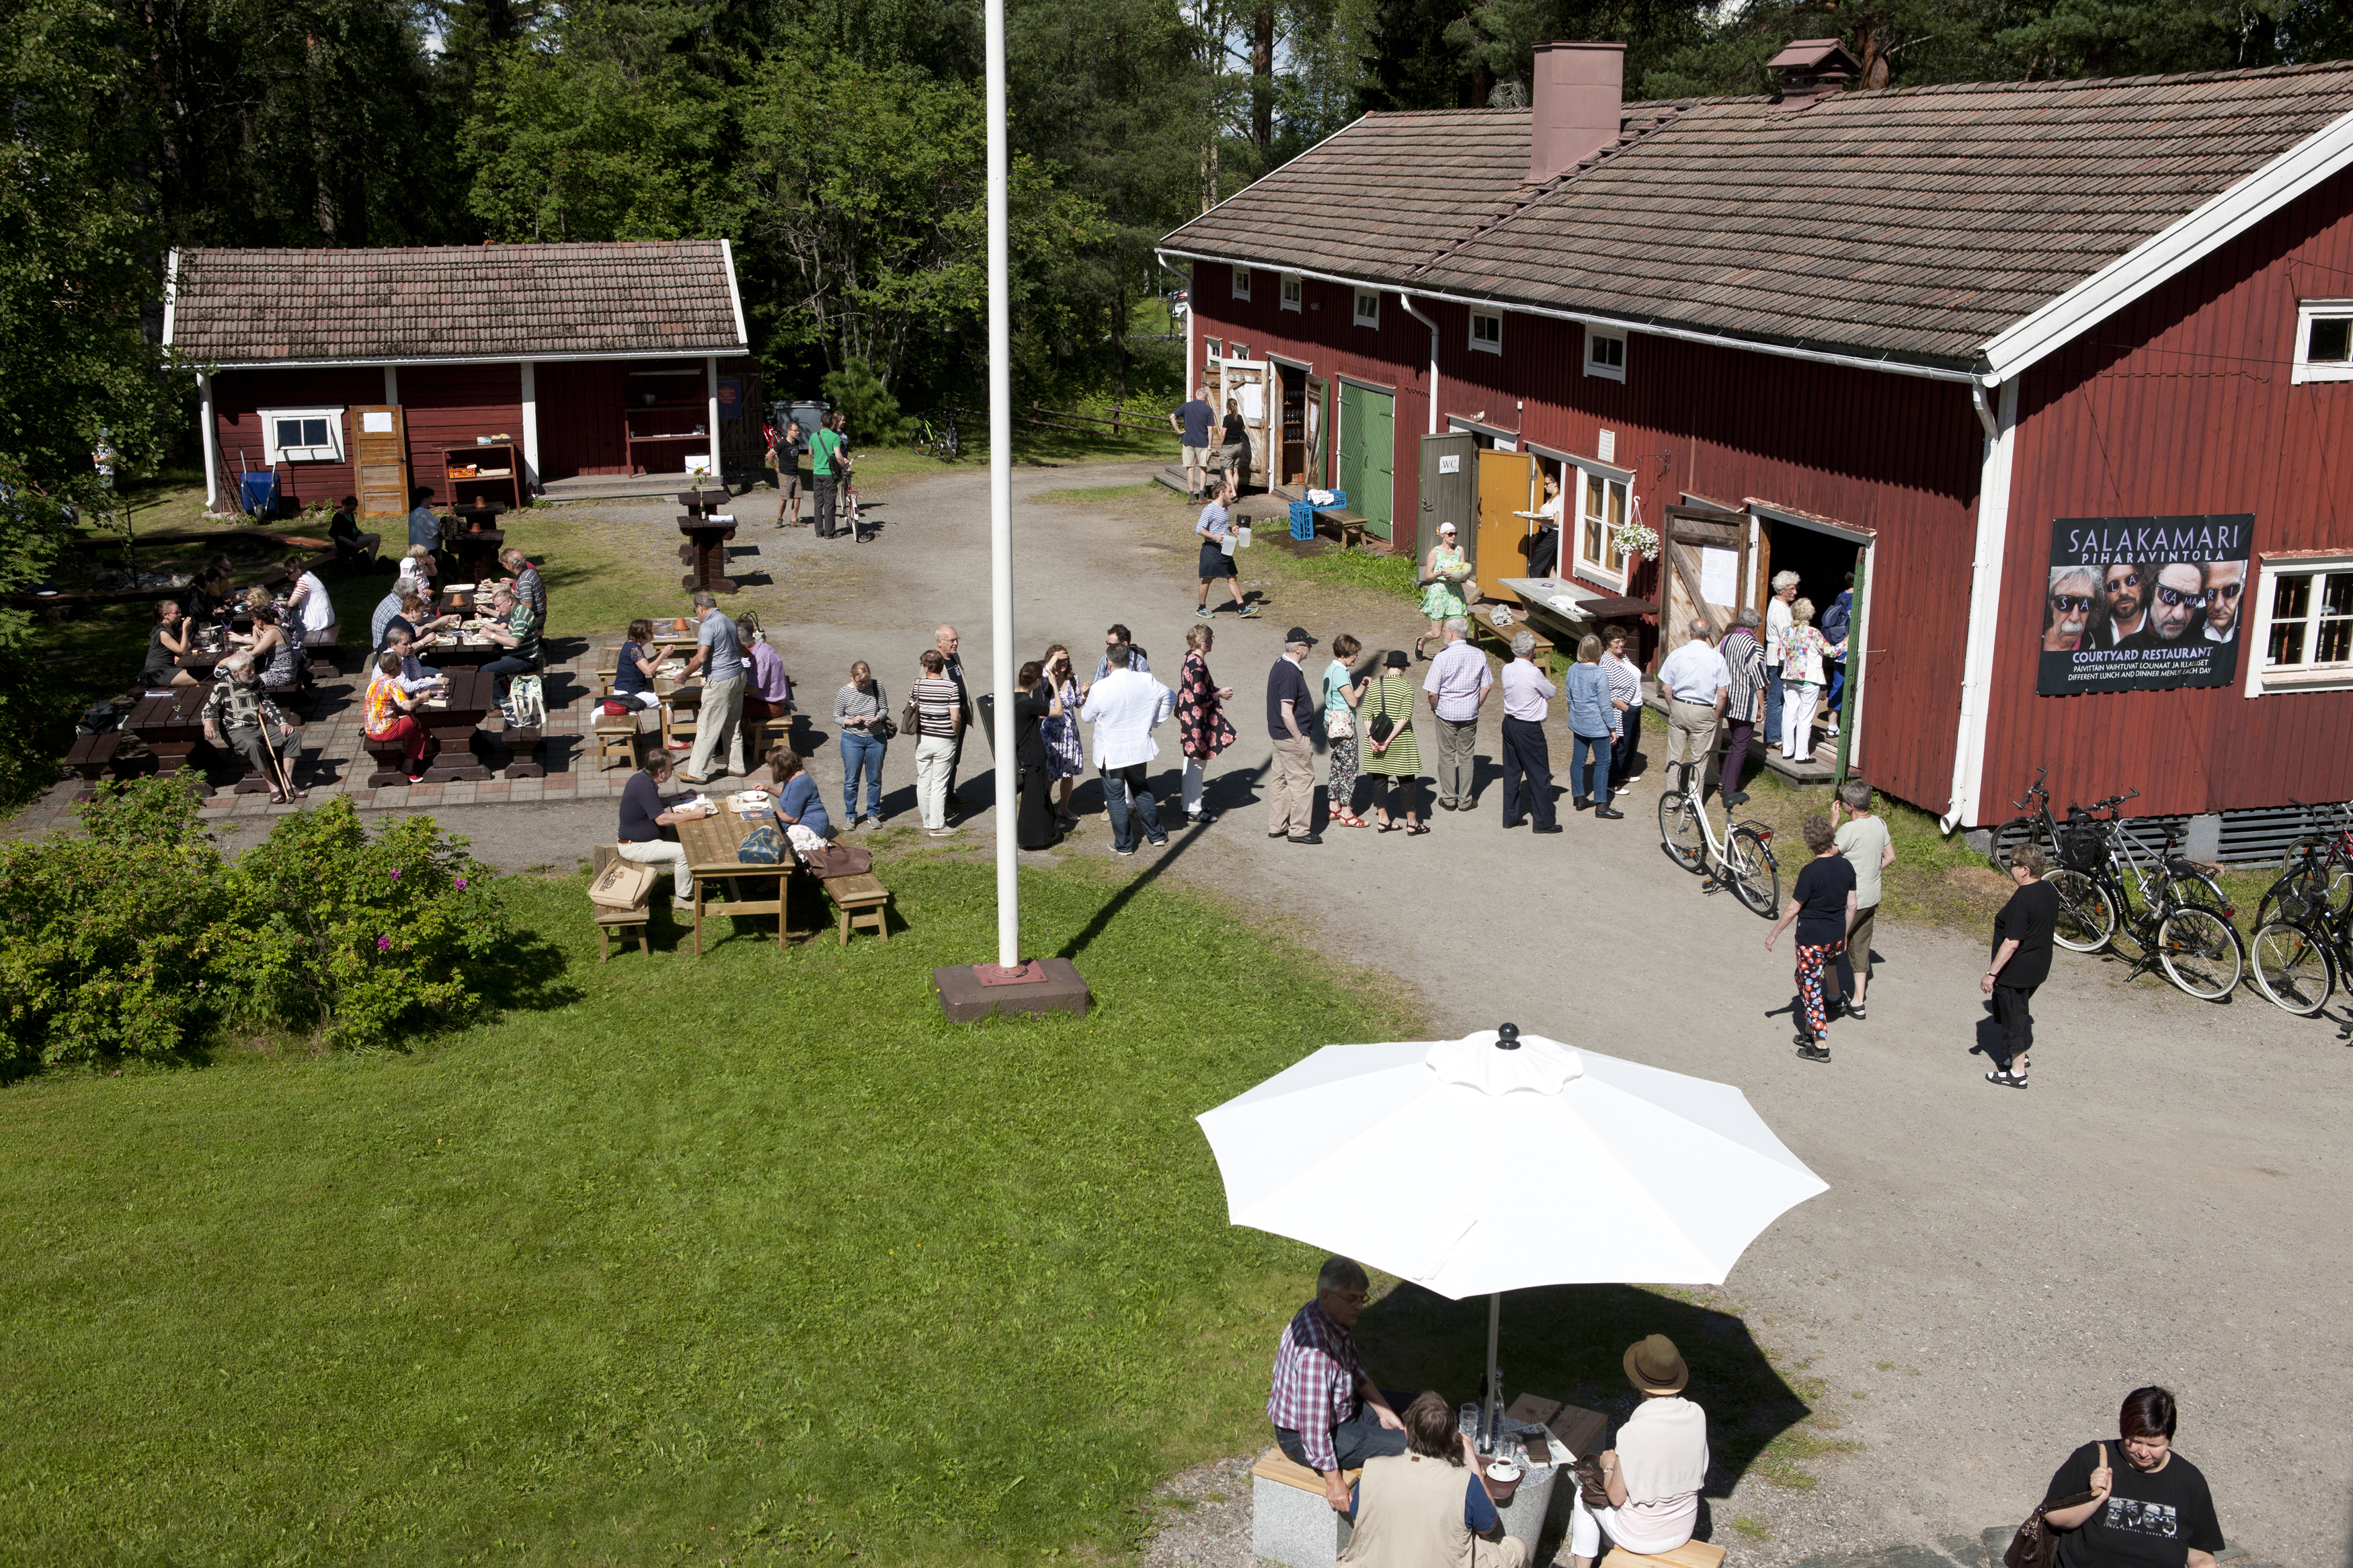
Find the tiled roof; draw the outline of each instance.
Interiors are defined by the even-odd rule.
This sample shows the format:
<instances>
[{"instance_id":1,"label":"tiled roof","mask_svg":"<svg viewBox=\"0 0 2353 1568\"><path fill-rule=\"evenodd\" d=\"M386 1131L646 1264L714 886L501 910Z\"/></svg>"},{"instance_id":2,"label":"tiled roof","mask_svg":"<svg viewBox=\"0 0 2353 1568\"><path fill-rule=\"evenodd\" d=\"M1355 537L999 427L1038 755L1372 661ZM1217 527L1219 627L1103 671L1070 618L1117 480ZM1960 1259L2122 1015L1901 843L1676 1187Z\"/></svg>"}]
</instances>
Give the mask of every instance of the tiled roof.
<instances>
[{"instance_id":1,"label":"tiled roof","mask_svg":"<svg viewBox=\"0 0 2353 1568\"><path fill-rule=\"evenodd\" d=\"M1328 270L1380 267L1378 281L1784 342L1971 365L1992 337L2353 109L2353 64L2159 78L1957 86L1838 94L1793 110L1756 97L1629 108L1629 133L1615 149L1540 192L1530 189L1499 222L1493 187L1461 201L1439 185L1372 178L1382 164L1457 162L1472 120L1496 123L1483 142L1499 148L1516 132L1519 155L1493 154L1495 179L1524 175L1526 110L1370 117L1210 214L1250 204L1229 230L1256 237L1281 231L1293 192L1356 192L1354 203L1317 202L1311 229ZM1425 233L1451 210L1455 236L1409 268L1346 243L1352 221L1385 232ZM1368 157L1359 130L1382 130L1383 155ZM1411 128L1412 147L1397 145L1402 120L1444 121Z\"/></svg>"},{"instance_id":2,"label":"tiled roof","mask_svg":"<svg viewBox=\"0 0 2353 1568\"><path fill-rule=\"evenodd\" d=\"M245 363L283 361L379 362L598 354L740 353L743 349L723 244L714 240L332 250L192 249L180 251L172 325L173 346L199 363Z\"/></svg>"}]
</instances>

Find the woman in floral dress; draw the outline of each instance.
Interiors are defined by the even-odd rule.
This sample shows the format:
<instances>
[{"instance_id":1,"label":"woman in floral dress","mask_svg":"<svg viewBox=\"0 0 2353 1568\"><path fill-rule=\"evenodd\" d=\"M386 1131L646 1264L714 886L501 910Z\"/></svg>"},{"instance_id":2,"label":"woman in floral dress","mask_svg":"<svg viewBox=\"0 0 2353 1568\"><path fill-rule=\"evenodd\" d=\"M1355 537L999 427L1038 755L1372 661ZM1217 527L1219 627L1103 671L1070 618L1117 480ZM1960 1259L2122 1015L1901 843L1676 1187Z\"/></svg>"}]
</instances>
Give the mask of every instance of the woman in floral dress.
<instances>
[{"instance_id":1,"label":"woman in floral dress","mask_svg":"<svg viewBox=\"0 0 2353 1568\"><path fill-rule=\"evenodd\" d=\"M1351 663L1361 650L1361 643L1348 633L1340 633L1332 643L1333 658L1324 676L1324 725L1330 749L1327 796L1331 821L1356 828L1371 825L1354 812L1352 804L1360 764L1359 735L1355 710L1370 682L1352 683Z\"/></svg>"},{"instance_id":2,"label":"woman in floral dress","mask_svg":"<svg viewBox=\"0 0 2353 1568\"><path fill-rule=\"evenodd\" d=\"M1442 645L1445 621L1468 615L1463 584L1470 575L1469 563L1458 544L1457 526L1450 521L1440 524L1439 540L1427 555L1421 575L1426 581L1419 612L1430 622L1430 631L1416 638L1415 657L1424 657L1424 644L1436 639Z\"/></svg>"},{"instance_id":3,"label":"woman in floral dress","mask_svg":"<svg viewBox=\"0 0 2353 1568\"><path fill-rule=\"evenodd\" d=\"M1086 764L1078 716L1082 703L1066 646L1057 643L1046 649L1044 675L1060 704L1060 714L1044 720L1040 733L1046 748L1050 780L1058 785L1059 795L1053 809L1066 828L1076 826L1080 819L1071 805L1073 789Z\"/></svg>"},{"instance_id":4,"label":"woman in floral dress","mask_svg":"<svg viewBox=\"0 0 2353 1568\"><path fill-rule=\"evenodd\" d=\"M1233 690L1215 686L1205 659L1214 641L1210 626L1198 624L1187 631L1188 652L1182 664L1176 710L1184 757L1182 797L1187 823L1205 826L1216 818L1202 807L1205 765L1234 742L1237 734L1222 712L1222 704L1233 697Z\"/></svg>"}]
</instances>

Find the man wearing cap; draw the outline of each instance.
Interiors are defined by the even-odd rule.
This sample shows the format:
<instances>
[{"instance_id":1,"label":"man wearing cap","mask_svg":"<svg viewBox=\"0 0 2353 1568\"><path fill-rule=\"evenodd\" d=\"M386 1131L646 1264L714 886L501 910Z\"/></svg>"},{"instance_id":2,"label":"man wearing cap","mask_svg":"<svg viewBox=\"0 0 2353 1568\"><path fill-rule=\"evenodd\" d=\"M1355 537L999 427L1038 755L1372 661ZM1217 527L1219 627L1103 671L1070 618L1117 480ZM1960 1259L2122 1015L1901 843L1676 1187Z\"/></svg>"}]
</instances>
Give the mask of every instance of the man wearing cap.
<instances>
[{"instance_id":1,"label":"man wearing cap","mask_svg":"<svg viewBox=\"0 0 2353 1568\"><path fill-rule=\"evenodd\" d=\"M1444 647L1431 662L1423 689L1437 725L1440 752L1437 769L1438 805L1450 811L1474 806L1474 752L1479 713L1494 684L1484 655L1468 640L1468 619L1459 614L1443 621Z\"/></svg>"},{"instance_id":2,"label":"man wearing cap","mask_svg":"<svg viewBox=\"0 0 2353 1568\"><path fill-rule=\"evenodd\" d=\"M1575 1568L1589 1568L1600 1551L1600 1531L1631 1554L1649 1556L1673 1551L1690 1542L1697 1521L1698 1495L1710 1464L1704 1411L1696 1403L1680 1397L1690 1375L1676 1346L1664 1335L1653 1334L1629 1347L1622 1361L1627 1376L1645 1398L1619 1428L1616 1447L1578 1464L1579 1479L1603 1488L1609 1506L1589 1509L1580 1485L1572 1512L1570 1550Z\"/></svg>"},{"instance_id":3,"label":"man wearing cap","mask_svg":"<svg viewBox=\"0 0 2353 1568\"><path fill-rule=\"evenodd\" d=\"M1345 1514L1352 1506L1344 1471L1360 1467L1369 1458L1406 1452L1406 1428L1395 1407L1406 1398L1376 1386L1358 1354L1353 1334L1368 1296L1369 1281L1363 1268L1347 1258L1331 1257L1319 1270L1315 1298L1298 1310L1285 1330L1275 1359L1267 1414L1275 1429L1277 1445L1293 1461L1320 1472L1330 1506Z\"/></svg>"},{"instance_id":4,"label":"man wearing cap","mask_svg":"<svg viewBox=\"0 0 2353 1568\"><path fill-rule=\"evenodd\" d=\"M1300 667L1317 640L1302 627L1293 626L1286 634L1284 652L1271 669L1267 691L1267 710L1272 750L1272 783L1269 795L1269 837L1302 845L1321 845L1314 822L1314 751L1309 726L1321 708Z\"/></svg>"}]
</instances>

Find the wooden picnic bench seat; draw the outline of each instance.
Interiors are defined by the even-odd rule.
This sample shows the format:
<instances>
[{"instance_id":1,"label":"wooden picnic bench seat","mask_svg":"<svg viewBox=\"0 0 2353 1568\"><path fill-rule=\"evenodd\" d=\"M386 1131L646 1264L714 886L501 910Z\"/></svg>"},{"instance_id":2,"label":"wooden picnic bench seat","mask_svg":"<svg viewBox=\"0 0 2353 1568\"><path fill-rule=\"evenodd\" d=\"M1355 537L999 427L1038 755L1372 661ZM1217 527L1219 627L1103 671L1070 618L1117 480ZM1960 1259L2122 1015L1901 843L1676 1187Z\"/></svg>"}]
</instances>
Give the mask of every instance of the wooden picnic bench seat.
<instances>
[{"instance_id":1,"label":"wooden picnic bench seat","mask_svg":"<svg viewBox=\"0 0 2353 1568\"><path fill-rule=\"evenodd\" d=\"M379 741L362 734L363 746L376 765L368 781L368 788L409 784L411 781L406 772L406 742L399 740Z\"/></svg>"},{"instance_id":2,"label":"wooden picnic bench seat","mask_svg":"<svg viewBox=\"0 0 2353 1568\"><path fill-rule=\"evenodd\" d=\"M663 885L660 876L649 888L649 894L628 910L590 904L598 933L600 964L608 961L610 942L617 932L626 943L628 931L634 928L642 953L649 957L650 889ZM598 844L592 853L592 882L619 856L616 845Z\"/></svg>"},{"instance_id":3,"label":"wooden picnic bench seat","mask_svg":"<svg viewBox=\"0 0 2353 1568\"><path fill-rule=\"evenodd\" d=\"M126 731L118 729L95 734L78 736L67 756L65 764L82 780L74 798L84 801L94 797L96 784L113 762L118 750L126 737Z\"/></svg>"},{"instance_id":4,"label":"wooden picnic bench seat","mask_svg":"<svg viewBox=\"0 0 2353 1568\"><path fill-rule=\"evenodd\" d=\"M640 763L638 745L639 730L637 713L619 715L597 714L593 723L597 770L601 774L615 758L623 761L635 769Z\"/></svg>"},{"instance_id":5,"label":"wooden picnic bench seat","mask_svg":"<svg viewBox=\"0 0 2353 1568\"><path fill-rule=\"evenodd\" d=\"M853 928L871 929L887 944L887 911L891 894L871 871L855 875L823 879L822 888L838 912L839 945L847 946Z\"/></svg>"},{"instance_id":6,"label":"wooden picnic bench seat","mask_svg":"<svg viewBox=\"0 0 2353 1568\"><path fill-rule=\"evenodd\" d=\"M545 769L542 753L544 742L544 729L536 725L506 729L499 737L509 752L509 759L503 770L504 776L511 780L545 777Z\"/></svg>"},{"instance_id":7,"label":"wooden picnic bench seat","mask_svg":"<svg viewBox=\"0 0 2353 1568\"><path fill-rule=\"evenodd\" d=\"M1600 1568L1646 1568L1650 1565L1666 1565L1670 1568L1718 1568L1727 1554L1725 1548L1708 1543L1694 1541L1671 1552L1653 1555L1638 1554L1620 1547L1613 1547L1601 1560Z\"/></svg>"},{"instance_id":8,"label":"wooden picnic bench seat","mask_svg":"<svg viewBox=\"0 0 2353 1568\"><path fill-rule=\"evenodd\" d=\"M1332 506L1312 509L1312 516L1318 526L1329 526L1338 534L1345 549L1363 547L1369 518L1345 507Z\"/></svg>"}]
</instances>

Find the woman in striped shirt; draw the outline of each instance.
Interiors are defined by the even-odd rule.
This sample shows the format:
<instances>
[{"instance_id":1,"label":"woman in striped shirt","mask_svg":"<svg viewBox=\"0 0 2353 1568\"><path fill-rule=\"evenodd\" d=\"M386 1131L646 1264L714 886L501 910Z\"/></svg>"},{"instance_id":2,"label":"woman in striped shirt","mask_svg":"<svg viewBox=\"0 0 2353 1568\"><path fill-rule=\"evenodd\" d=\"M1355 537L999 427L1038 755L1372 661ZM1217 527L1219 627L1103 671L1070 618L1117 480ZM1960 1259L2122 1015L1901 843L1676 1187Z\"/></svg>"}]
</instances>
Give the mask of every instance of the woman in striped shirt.
<instances>
[{"instance_id":1,"label":"woman in striped shirt","mask_svg":"<svg viewBox=\"0 0 2353 1568\"><path fill-rule=\"evenodd\" d=\"M1612 749L1610 784L1612 795L1621 792L1632 774L1633 762L1641 735L1643 706L1641 667L1626 655L1630 639L1626 626L1612 624L1602 632L1606 651L1599 664L1608 679L1611 713Z\"/></svg>"},{"instance_id":2,"label":"woman in striped shirt","mask_svg":"<svg viewBox=\"0 0 2353 1568\"><path fill-rule=\"evenodd\" d=\"M919 805L928 837L946 837L955 831L946 819L947 781L965 719L957 686L946 676L944 658L937 649L925 649L919 659L920 672L909 695L919 717L915 760Z\"/></svg>"}]
</instances>

